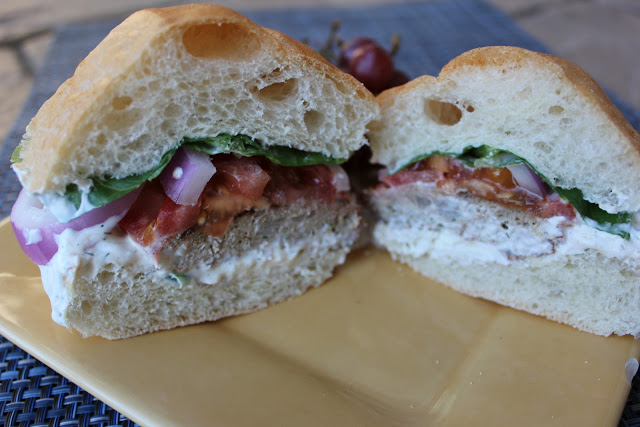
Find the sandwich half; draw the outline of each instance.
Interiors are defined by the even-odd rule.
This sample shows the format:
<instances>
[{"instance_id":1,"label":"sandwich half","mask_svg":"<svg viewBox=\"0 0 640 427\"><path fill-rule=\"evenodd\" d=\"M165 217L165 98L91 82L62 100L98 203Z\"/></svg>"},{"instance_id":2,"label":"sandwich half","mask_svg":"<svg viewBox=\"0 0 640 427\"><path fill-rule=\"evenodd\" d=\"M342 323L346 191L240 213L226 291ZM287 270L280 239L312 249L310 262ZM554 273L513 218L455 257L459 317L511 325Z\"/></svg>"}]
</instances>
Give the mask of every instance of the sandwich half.
<instances>
[{"instance_id":1,"label":"sandwich half","mask_svg":"<svg viewBox=\"0 0 640 427\"><path fill-rule=\"evenodd\" d=\"M536 314L598 335L640 335L640 168L640 137L599 87L579 66L559 58L513 47L485 47L466 52L445 65L438 77L424 76L378 95L382 118L371 123L369 136L374 161L386 166L386 174L368 196L379 218L374 230L374 241L416 270L459 291Z\"/></svg>"},{"instance_id":2,"label":"sandwich half","mask_svg":"<svg viewBox=\"0 0 640 427\"><path fill-rule=\"evenodd\" d=\"M332 66L311 49L278 32L260 26L230 9L212 5L192 5L138 11L118 26L95 48L31 121L11 161L23 187L12 213L12 223L23 250L40 266L44 287L51 300L54 321L87 335L116 339L253 311L300 294L330 277L335 266L343 262L360 229L360 211L349 191L349 180L339 165L365 143L366 124L379 114L373 96L355 79Z\"/></svg>"}]
</instances>

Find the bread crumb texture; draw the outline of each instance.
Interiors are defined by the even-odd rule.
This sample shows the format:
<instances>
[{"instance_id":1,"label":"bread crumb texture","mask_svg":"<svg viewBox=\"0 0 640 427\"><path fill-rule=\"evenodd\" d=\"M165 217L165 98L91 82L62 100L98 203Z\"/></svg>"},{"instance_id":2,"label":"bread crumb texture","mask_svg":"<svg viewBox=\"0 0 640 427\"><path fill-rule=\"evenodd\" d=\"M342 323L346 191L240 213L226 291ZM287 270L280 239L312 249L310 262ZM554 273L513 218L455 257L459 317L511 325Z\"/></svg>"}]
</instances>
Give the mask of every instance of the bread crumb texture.
<instances>
[{"instance_id":1,"label":"bread crumb texture","mask_svg":"<svg viewBox=\"0 0 640 427\"><path fill-rule=\"evenodd\" d=\"M155 166L165 152L175 147L185 137L215 136L221 133L250 135L266 145L283 145L343 158L363 144L366 124L377 115L378 110L372 96L361 84L326 61L311 49L278 32L261 27L241 15L226 8L212 5L189 5L162 9L146 9L134 14L113 30L77 68L75 72L42 107L28 126L22 142L22 161L14 166L24 186L32 193L62 192L70 182L87 189L91 177L110 176L120 178L149 170Z\"/></svg>"}]
</instances>

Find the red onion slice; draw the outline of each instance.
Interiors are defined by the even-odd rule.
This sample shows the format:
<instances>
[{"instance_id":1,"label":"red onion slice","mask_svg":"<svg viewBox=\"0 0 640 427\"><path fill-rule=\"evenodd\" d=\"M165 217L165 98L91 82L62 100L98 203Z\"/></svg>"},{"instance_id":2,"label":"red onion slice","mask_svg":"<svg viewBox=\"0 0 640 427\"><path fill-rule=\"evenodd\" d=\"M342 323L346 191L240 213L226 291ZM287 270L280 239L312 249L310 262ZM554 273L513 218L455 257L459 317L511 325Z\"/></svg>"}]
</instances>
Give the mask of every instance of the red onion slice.
<instances>
[{"instance_id":1,"label":"red onion slice","mask_svg":"<svg viewBox=\"0 0 640 427\"><path fill-rule=\"evenodd\" d=\"M385 166L377 171L377 178L379 182L383 182L384 181L386 177L391 176L389 175L389 171Z\"/></svg>"},{"instance_id":2,"label":"red onion slice","mask_svg":"<svg viewBox=\"0 0 640 427\"><path fill-rule=\"evenodd\" d=\"M182 205L195 205L204 188L216 171L216 169L212 163L208 154L191 149L182 147L175 154L170 162L160 175L159 179L167 195L174 203Z\"/></svg>"},{"instance_id":3,"label":"red onion slice","mask_svg":"<svg viewBox=\"0 0 640 427\"><path fill-rule=\"evenodd\" d=\"M23 251L35 264L42 265L47 264L57 251L58 247L55 241L55 236L61 233L68 228L78 231L104 222L111 217L118 217L118 221L124 216L139 194L140 190L134 191L102 207L94 209L79 217L67 223L60 223L50 211L46 209L38 198L22 189L11 211L11 223L17 239ZM103 230L107 232L111 230Z\"/></svg>"},{"instance_id":4,"label":"red onion slice","mask_svg":"<svg viewBox=\"0 0 640 427\"><path fill-rule=\"evenodd\" d=\"M335 188L337 192L348 192L350 189L350 182L349 178L347 174L341 166L337 165L328 165L328 166L332 173L332 183Z\"/></svg>"},{"instance_id":5,"label":"red onion slice","mask_svg":"<svg viewBox=\"0 0 640 427\"><path fill-rule=\"evenodd\" d=\"M548 193L546 185L539 176L523 163L519 163L507 166L516 184L531 193L543 199Z\"/></svg>"}]
</instances>

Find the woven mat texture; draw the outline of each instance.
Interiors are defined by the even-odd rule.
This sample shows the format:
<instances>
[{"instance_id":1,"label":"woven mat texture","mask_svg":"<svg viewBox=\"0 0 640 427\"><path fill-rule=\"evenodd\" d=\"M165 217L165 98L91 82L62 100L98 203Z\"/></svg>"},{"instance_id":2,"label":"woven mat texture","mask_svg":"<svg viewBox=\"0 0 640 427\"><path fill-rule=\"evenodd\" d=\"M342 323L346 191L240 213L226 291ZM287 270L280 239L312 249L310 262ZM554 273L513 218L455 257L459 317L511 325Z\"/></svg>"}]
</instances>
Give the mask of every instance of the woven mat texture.
<instances>
[{"instance_id":1,"label":"woven mat texture","mask_svg":"<svg viewBox=\"0 0 640 427\"><path fill-rule=\"evenodd\" d=\"M506 15L484 2L472 0L451 1L422 2L361 8L308 8L302 9L251 11L244 13L261 25L277 29L297 39L325 40L332 20L340 19L342 23L340 34L343 39L359 36L368 36L388 45L394 32L402 35L402 46L395 60L397 67L414 77L424 74L435 75L451 59L463 52L476 47L492 45L513 45L543 52L553 52L523 31ZM132 422L0 336L0 426L60 426L111 425L130 426ZM43 102L51 96L62 82L71 76L76 66L118 22L110 21L72 25L58 29L44 64L37 74L31 94L0 151L0 217L7 216L21 187L9 167L11 153L19 141L28 122ZM620 422L620 426L640 426L640 378L636 377ZM640 115L610 94L613 100L636 129L640 129Z\"/></svg>"}]
</instances>

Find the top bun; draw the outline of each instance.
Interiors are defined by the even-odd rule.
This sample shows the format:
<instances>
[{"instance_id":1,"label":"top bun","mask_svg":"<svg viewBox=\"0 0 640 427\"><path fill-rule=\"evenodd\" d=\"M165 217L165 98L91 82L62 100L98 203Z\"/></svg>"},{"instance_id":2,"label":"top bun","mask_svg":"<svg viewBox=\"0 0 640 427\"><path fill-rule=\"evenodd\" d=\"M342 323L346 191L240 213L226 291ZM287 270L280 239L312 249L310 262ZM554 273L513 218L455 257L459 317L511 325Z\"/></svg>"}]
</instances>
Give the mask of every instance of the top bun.
<instances>
[{"instance_id":1,"label":"top bun","mask_svg":"<svg viewBox=\"0 0 640 427\"><path fill-rule=\"evenodd\" d=\"M640 136L624 118L593 79L578 66L560 58L513 47L484 47L464 53L445 66L438 77L423 76L403 86L385 91L378 96L377 101L381 107L381 119L370 124L370 141L375 160L394 171L419 156L436 151L458 153L468 146L486 145L507 150L525 159L554 185L566 189L577 188L582 190L586 199L613 213L622 211L637 212L640 208Z\"/></svg>"},{"instance_id":2,"label":"top bun","mask_svg":"<svg viewBox=\"0 0 640 427\"><path fill-rule=\"evenodd\" d=\"M136 12L117 27L80 63L75 72L40 109L28 126L22 141L21 160L13 166L24 187L31 193L64 193L66 186L73 183L84 189L90 188L91 177L123 177L144 172L156 166L164 153L173 148L185 137L211 137L220 134L244 134L260 140L265 146L282 145L344 158L364 144L366 124L378 115L378 109L373 97L359 82L330 64L310 48L276 31L264 28L230 9L213 5L189 5Z\"/></svg>"}]
</instances>

